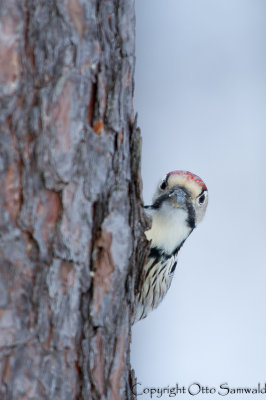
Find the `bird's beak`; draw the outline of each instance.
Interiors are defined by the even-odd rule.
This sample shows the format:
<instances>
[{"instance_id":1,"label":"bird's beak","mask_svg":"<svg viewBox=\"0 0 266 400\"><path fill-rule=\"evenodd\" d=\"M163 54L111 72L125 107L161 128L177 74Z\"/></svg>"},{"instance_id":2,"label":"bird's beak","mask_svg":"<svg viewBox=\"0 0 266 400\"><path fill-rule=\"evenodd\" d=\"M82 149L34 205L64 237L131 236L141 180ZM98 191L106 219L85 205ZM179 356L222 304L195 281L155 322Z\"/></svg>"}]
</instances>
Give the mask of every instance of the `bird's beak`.
<instances>
[{"instance_id":1,"label":"bird's beak","mask_svg":"<svg viewBox=\"0 0 266 400\"><path fill-rule=\"evenodd\" d=\"M183 189L178 187L179 188L175 188L169 195L169 197L177 203L177 205L182 206L185 204L186 204L186 194Z\"/></svg>"}]
</instances>

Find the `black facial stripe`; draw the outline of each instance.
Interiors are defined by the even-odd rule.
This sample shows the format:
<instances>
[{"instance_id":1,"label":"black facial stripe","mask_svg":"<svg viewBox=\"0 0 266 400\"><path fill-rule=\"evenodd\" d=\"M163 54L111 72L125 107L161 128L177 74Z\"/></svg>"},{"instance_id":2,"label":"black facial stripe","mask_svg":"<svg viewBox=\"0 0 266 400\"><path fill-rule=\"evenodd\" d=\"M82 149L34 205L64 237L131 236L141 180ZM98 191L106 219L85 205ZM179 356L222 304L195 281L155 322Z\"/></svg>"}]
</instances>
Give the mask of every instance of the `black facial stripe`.
<instances>
[{"instance_id":1,"label":"black facial stripe","mask_svg":"<svg viewBox=\"0 0 266 400\"><path fill-rule=\"evenodd\" d=\"M187 220L188 226L192 229L196 228L195 227L195 211L193 206L191 202L187 200L186 205L188 213L188 217Z\"/></svg>"},{"instance_id":2,"label":"black facial stripe","mask_svg":"<svg viewBox=\"0 0 266 400\"><path fill-rule=\"evenodd\" d=\"M159 209L165 200L169 199L169 195L170 194L166 193L162 195L158 198L157 199L151 206L148 207L154 209Z\"/></svg>"},{"instance_id":3,"label":"black facial stripe","mask_svg":"<svg viewBox=\"0 0 266 400\"><path fill-rule=\"evenodd\" d=\"M166 184L168 184L168 180L170 175L168 174L167 174L164 180Z\"/></svg>"},{"instance_id":4,"label":"black facial stripe","mask_svg":"<svg viewBox=\"0 0 266 400\"><path fill-rule=\"evenodd\" d=\"M162 256L162 251L157 247L152 247L151 246L150 251L149 257L153 258L157 260L159 260Z\"/></svg>"},{"instance_id":5,"label":"black facial stripe","mask_svg":"<svg viewBox=\"0 0 266 400\"><path fill-rule=\"evenodd\" d=\"M172 255L177 255L179 251L183 245L186 239L184 239L181 243L181 244L176 247L173 252Z\"/></svg>"},{"instance_id":6,"label":"black facial stripe","mask_svg":"<svg viewBox=\"0 0 266 400\"><path fill-rule=\"evenodd\" d=\"M187 238L186 238L174 249L172 253L167 253L161 249L157 247L151 247L149 257L154 258L155 261L151 265L146 273L146 278L153 267L155 264L155 263L160 261L163 262L165 261L174 255L177 255L179 251L183 245ZM191 231L189 234L191 233L193 229L191 229Z\"/></svg>"},{"instance_id":7,"label":"black facial stripe","mask_svg":"<svg viewBox=\"0 0 266 400\"><path fill-rule=\"evenodd\" d=\"M179 188L188 196L186 197L191 197L191 192L187 189L184 187L180 185L176 185L172 187L168 193L165 193L163 194L159 197L156 200L152 205L148 206L144 206L144 208L149 209L159 209L165 200L169 200L169 194L171 194L175 189Z\"/></svg>"},{"instance_id":8,"label":"black facial stripe","mask_svg":"<svg viewBox=\"0 0 266 400\"><path fill-rule=\"evenodd\" d=\"M151 247L149 257L154 258L156 262L162 261L162 262L166 260L172 256L172 252L171 254L166 253L165 251L160 248L156 247Z\"/></svg>"}]
</instances>

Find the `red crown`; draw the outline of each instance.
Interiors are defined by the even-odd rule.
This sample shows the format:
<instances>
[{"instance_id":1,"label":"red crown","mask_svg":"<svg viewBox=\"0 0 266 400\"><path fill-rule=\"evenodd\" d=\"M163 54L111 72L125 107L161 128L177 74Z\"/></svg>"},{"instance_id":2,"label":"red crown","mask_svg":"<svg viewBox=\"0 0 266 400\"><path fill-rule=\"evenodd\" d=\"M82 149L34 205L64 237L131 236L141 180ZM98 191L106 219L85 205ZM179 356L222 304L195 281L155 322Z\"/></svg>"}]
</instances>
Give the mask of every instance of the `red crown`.
<instances>
[{"instance_id":1,"label":"red crown","mask_svg":"<svg viewBox=\"0 0 266 400\"><path fill-rule=\"evenodd\" d=\"M207 188L205 184L202 179L198 176L188 171L175 170L177 171L168 172L167 177L169 177L171 175L181 175L185 177L186 177L187 181L192 180L199 184L203 189L207 190Z\"/></svg>"}]
</instances>

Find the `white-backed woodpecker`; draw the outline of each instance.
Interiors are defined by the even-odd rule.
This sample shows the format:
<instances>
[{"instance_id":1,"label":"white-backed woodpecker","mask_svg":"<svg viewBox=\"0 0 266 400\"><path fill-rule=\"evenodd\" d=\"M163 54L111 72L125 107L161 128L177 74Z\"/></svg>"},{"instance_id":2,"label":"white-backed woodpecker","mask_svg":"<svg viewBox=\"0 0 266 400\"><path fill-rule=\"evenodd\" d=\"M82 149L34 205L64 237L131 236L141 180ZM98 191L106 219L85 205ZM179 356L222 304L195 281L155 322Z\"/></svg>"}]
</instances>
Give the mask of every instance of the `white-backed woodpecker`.
<instances>
[{"instance_id":1,"label":"white-backed woodpecker","mask_svg":"<svg viewBox=\"0 0 266 400\"><path fill-rule=\"evenodd\" d=\"M151 228L145 232L147 238L150 242L150 251L149 256L141 274L140 285L136 297L135 311L133 317L133 323L146 317L150 311L157 307L164 297L170 286L177 263L178 252L183 245L187 238L204 216L208 201L208 192L205 183L196 175L187 171L172 171L160 182L153 197L152 205L144 207L146 211L152 220Z\"/></svg>"}]
</instances>

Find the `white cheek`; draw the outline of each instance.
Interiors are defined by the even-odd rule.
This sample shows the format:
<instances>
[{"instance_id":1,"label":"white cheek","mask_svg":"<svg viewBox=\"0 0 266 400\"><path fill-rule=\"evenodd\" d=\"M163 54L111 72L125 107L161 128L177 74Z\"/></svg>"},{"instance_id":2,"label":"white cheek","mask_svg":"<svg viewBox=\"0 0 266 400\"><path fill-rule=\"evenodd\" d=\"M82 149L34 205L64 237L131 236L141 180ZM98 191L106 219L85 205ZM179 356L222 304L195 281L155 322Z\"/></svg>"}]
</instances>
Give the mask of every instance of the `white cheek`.
<instances>
[{"instance_id":1,"label":"white cheek","mask_svg":"<svg viewBox=\"0 0 266 400\"><path fill-rule=\"evenodd\" d=\"M196 217L196 225L200 222L201 222L205 214L208 202L208 198L207 197L203 205L198 204L198 202L195 204L194 205Z\"/></svg>"},{"instance_id":2,"label":"white cheek","mask_svg":"<svg viewBox=\"0 0 266 400\"><path fill-rule=\"evenodd\" d=\"M191 231L191 229L187 224L187 212L183 209L173 207L166 204L161 207L161 209L154 211L153 215L152 226L150 230L146 231L146 236L148 240L152 240L152 245L159 247L163 249L168 253L172 253L175 249L177 247L185 240Z\"/></svg>"}]
</instances>

